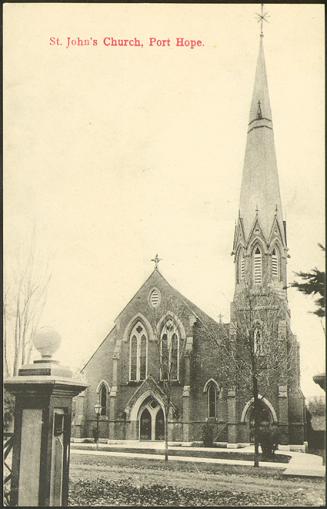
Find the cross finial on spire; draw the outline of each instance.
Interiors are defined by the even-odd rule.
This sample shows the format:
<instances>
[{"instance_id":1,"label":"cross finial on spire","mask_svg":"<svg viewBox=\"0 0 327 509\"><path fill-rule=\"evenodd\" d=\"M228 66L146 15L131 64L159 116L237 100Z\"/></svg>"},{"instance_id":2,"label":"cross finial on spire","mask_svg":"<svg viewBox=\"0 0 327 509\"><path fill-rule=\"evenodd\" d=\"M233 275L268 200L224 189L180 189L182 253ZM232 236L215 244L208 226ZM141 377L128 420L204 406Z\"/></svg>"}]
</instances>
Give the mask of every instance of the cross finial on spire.
<instances>
[{"instance_id":1,"label":"cross finial on spire","mask_svg":"<svg viewBox=\"0 0 327 509\"><path fill-rule=\"evenodd\" d=\"M270 16L268 12L264 12L264 5L265 4L261 3L261 13L256 13L256 15L258 18L258 22L260 22L261 27L260 36L261 37L263 37L264 36L263 31L263 22L269 22L267 18Z\"/></svg>"},{"instance_id":2,"label":"cross finial on spire","mask_svg":"<svg viewBox=\"0 0 327 509\"><path fill-rule=\"evenodd\" d=\"M162 259L159 258L158 255L157 253L154 259L151 259L151 261L155 263L155 270L159 269L158 268L158 265L159 263Z\"/></svg>"}]
</instances>

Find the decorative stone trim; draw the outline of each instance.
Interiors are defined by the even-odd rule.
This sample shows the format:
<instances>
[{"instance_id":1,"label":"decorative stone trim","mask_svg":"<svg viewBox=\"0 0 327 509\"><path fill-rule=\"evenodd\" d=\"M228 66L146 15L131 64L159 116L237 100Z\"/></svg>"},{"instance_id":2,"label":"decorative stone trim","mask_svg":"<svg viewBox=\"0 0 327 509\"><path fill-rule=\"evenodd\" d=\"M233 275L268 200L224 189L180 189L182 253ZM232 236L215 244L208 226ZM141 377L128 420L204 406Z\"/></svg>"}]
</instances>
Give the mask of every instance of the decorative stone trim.
<instances>
[{"instance_id":1,"label":"decorative stone trim","mask_svg":"<svg viewBox=\"0 0 327 509\"><path fill-rule=\"evenodd\" d=\"M273 418L273 422L277 423L278 421L276 412L274 408L267 398L266 398L259 394L258 396L259 400L263 402L268 407L271 412ZM245 422L245 418L248 411L254 400L253 396L246 404L243 409L241 417L241 423Z\"/></svg>"},{"instance_id":2,"label":"decorative stone trim","mask_svg":"<svg viewBox=\"0 0 327 509\"><path fill-rule=\"evenodd\" d=\"M117 395L117 390L118 390L117 386L114 386L111 388L110 397L116 397Z\"/></svg>"},{"instance_id":3,"label":"decorative stone trim","mask_svg":"<svg viewBox=\"0 0 327 509\"><path fill-rule=\"evenodd\" d=\"M278 388L278 397L281 398L287 398L288 396L287 385L279 385Z\"/></svg>"},{"instance_id":4,"label":"decorative stone trim","mask_svg":"<svg viewBox=\"0 0 327 509\"><path fill-rule=\"evenodd\" d=\"M216 388L218 393L221 391L220 387L216 380L212 378L211 378L207 380L204 386L203 391L204 393L207 392L208 389L210 384L212 383L214 384Z\"/></svg>"},{"instance_id":5,"label":"decorative stone trim","mask_svg":"<svg viewBox=\"0 0 327 509\"><path fill-rule=\"evenodd\" d=\"M185 353L188 352L186 353L191 353L193 349L193 337L191 336L189 336L186 338Z\"/></svg>"},{"instance_id":6,"label":"decorative stone trim","mask_svg":"<svg viewBox=\"0 0 327 509\"><path fill-rule=\"evenodd\" d=\"M105 386L107 390L108 394L112 392L111 391L109 383L105 380L104 379L100 381L97 387L96 392L98 395L100 391L102 385L106 385Z\"/></svg>"},{"instance_id":7,"label":"decorative stone trim","mask_svg":"<svg viewBox=\"0 0 327 509\"><path fill-rule=\"evenodd\" d=\"M137 314L133 316L125 328L123 336L123 341L126 342L130 339L129 338L130 334L134 326L139 321L143 324L147 332L149 340L154 340L155 338L153 332L153 330L150 323L145 316L141 313L137 313Z\"/></svg>"},{"instance_id":8,"label":"decorative stone trim","mask_svg":"<svg viewBox=\"0 0 327 509\"><path fill-rule=\"evenodd\" d=\"M190 395L190 386L184 386L183 391L183 397L189 397Z\"/></svg>"},{"instance_id":9,"label":"decorative stone trim","mask_svg":"<svg viewBox=\"0 0 327 509\"><path fill-rule=\"evenodd\" d=\"M148 295L148 305L152 308L157 308L160 306L161 300L161 294L160 290L156 287L152 287ZM152 301L152 296L154 292L157 292L158 300L156 304L155 305Z\"/></svg>"},{"instance_id":10,"label":"decorative stone trim","mask_svg":"<svg viewBox=\"0 0 327 509\"><path fill-rule=\"evenodd\" d=\"M160 333L162 328L167 320L171 319L176 325L179 331L181 340L185 340L186 338L186 334L184 326L180 319L179 319L177 315L170 311L169 311L163 316L162 316L157 325L157 331L159 335Z\"/></svg>"}]
</instances>

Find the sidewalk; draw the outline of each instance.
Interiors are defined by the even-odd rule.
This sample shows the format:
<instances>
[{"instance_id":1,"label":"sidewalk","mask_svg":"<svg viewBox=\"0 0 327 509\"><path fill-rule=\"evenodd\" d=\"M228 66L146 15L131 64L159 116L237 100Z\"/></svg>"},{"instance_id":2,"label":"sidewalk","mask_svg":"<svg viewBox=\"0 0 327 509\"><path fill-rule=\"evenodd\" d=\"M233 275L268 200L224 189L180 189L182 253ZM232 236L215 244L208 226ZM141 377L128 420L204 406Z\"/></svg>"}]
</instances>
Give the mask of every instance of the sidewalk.
<instances>
[{"instance_id":1,"label":"sidewalk","mask_svg":"<svg viewBox=\"0 0 327 509\"><path fill-rule=\"evenodd\" d=\"M283 473L283 475L288 476L320 477L325 478L326 468L323 464L321 456L304 453L294 452L289 454L291 454L292 458L286 469Z\"/></svg>"},{"instance_id":2,"label":"sidewalk","mask_svg":"<svg viewBox=\"0 0 327 509\"><path fill-rule=\"evenodd\" d=\"M71 443L71 454L121 457L130 458L140 458L150 460L164 460L164 442L143 442L129 441L124 444L99 444L99 451L95 444L75 443ZM230 459L210 457L218 452L230 453L235 452L241 452L254 453L254 446L250 445L243 448L214 448L175 446L169 446L170 451L180 452L182 454L169 457L172 461L195 462L245 466L253 466L253 460L241 460L232 458ZM278 451L278 454L291 456L290 463L268 462L261 462L261 467L269 467L284 470L282 473L287 476L296 476L325 477L325 468L322 464L322 458L318 456L301 452L287 451ZM188 454L194 452L197 456L182 456L187 449ZM206 454L204 456L199 456L200 451ZM144 450L149 450L149 452L144 452Z\"/></svg>"},{"instance_id":3,"label":"sidewalk","mask_svg":"<svg viewBox=\"0 0 327 509\"><path fill-rule=\"evenodd\" d=\"M139 453L123 452L95 450L93 445L93 449L81 450L75 448L71 449L71 454L105 456L109 456L141 459L154 460L164 460L164 454L153 454ZM253 461L213 458L204 457L186 456L172 456L169 460L185 462L197 462L208 463L223 464L245 466L253 466ZM267 467L285 469L286 463L269 462L265 462L260 465Z\"/></svg>"}]
</instances>

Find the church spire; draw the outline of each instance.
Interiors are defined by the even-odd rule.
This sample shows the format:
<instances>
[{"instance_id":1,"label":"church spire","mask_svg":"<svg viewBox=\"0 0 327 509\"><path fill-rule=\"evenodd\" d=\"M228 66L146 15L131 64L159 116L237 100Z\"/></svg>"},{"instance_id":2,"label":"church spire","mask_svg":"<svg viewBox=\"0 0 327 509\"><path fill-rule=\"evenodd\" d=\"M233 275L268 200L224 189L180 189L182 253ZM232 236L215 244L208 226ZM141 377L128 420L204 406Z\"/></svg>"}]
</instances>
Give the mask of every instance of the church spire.
<instances>
[{"instance_id":1,"label":"church spire","mask_svg":"<svg viewBox=\"0 0 327 509\"><path fill-rule=\"evenodd\" d=\"M243 170L240 199L240 216L243 222L245 236L247 239L257 216L264 235L267 240L270 233L275 215L277 209L277 220L285 242L280 192L274 142L272 119L263 44L263 35L261 31L259 49L252 100L250 110L245 157Z\"/></svg>"}]
</instances>

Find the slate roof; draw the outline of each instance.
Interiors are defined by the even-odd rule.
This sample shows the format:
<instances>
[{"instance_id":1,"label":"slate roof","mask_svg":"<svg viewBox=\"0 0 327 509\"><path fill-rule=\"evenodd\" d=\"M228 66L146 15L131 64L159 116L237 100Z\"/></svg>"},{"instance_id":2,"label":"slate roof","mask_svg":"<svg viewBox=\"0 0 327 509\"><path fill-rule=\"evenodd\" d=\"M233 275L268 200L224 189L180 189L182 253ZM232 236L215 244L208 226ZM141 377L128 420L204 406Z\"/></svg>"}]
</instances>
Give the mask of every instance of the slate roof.
<instances>
[{"instance_id":1,"label":"slate roof","mask_svg":"<svg viewBox=\"0 0 327 509\"><path fill-rule=\"evenodd\" d=\"M163 277L161 273L159 273L166 283L174 292L181 300L185 305L195 316L204 326L209 332L214 333L220 331L222 326L228 335L229 328L229 324L225 323L224 325L219 323L196 305L177 290Z\"/></svg>"}]
</instances>

